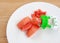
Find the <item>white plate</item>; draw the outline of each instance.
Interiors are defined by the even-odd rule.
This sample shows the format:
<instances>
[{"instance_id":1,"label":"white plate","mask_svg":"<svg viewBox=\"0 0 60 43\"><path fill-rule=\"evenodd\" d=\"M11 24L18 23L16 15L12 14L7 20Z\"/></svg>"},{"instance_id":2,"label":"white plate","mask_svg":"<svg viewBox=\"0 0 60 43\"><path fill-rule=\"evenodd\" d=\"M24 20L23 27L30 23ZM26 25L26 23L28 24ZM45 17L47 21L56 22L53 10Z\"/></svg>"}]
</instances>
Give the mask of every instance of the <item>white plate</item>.
<instances>
[{"instance_id":1,"label":"white plate","mask_svg":"<svg viewBox=\"0 0 60 43\"><path fill-rule=\"evenodd\" d=\"M24 5L20 7L13 13L8 22L7 27L6 33L8 41L8 43L60 43L60 32L55 31L51 30L40 30L36 33L38 34L35 34L35 36L31 38L27 38L25 34L25 33L18 29L16 25L17 25L18 22L22 19L27 16L31 16L31 15L35 10L40 9L47 12L47 15L53 16L57 18L59 24L60 18L59 20L60 16L60 9L57 7L51 4L43 2L31 2L33 3L29 3Z\"/></svg>"}]
</instances>

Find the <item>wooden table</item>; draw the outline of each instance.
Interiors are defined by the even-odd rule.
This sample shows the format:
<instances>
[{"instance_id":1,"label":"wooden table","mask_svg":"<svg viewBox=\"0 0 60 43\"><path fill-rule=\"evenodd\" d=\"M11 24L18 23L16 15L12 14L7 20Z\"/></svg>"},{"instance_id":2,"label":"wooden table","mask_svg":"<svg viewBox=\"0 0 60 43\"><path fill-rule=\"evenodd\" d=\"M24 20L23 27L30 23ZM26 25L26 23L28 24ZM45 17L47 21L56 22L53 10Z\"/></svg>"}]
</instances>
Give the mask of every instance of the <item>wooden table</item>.
<instances>
[{"instance_id":1,"label":"wooden table","mask_svg":"<svg viewBox=\"0 0 60 43\"><path fill-rule=\"evenodd\" d=\"M6 38L6 27L8 20L11 15L17 8L26 3L32 2L35 1L40 1L41 2L42 1L51 3L59 7L60 7L60 0L0 0L0 43L8 43L7 39Z\"/></svg>"}]
</instances>

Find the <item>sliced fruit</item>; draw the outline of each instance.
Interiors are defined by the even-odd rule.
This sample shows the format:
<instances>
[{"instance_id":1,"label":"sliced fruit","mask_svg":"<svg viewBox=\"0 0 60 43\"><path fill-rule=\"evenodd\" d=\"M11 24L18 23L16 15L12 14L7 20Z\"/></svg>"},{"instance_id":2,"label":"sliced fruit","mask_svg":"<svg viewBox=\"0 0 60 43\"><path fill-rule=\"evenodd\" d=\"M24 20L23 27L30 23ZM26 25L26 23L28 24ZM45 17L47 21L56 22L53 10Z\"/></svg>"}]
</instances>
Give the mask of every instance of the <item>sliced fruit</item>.
<instances>
[{"instance_id":1,"label":"sliced fruit","mask_svg":"<svg viewBox=\"0 0 60 43\"><path fill-rule=\"evenodd\" d=\"M46 15L46 12L42 12L42 14Z\"/></svg>"},{"instance_id":2,"label":"sliced fruit","mask_svg":"<svg viewBox=\"0 0 60 43\"><path fill-rule=\"evenodd\" d=\"M26 34L28 38L29 37L31 36L40 28L38 27L33 25L27 32Z\"/></svg>"},{"instance_id":3,"label":"sliced fruit","mask_svg":"<svg viewBox=\"0 0 60 43\"><path fill-rule=\"evenodd\" d=\"M31 28L32 27L32 23L30 22L28 23L22 27L22 30L25 31Z\"/></svg>"},{"instance_id":4,"label":"sliced fruit","mask_svg":"<svg viewBox=\"0 0 60 43\"><path fill-rule=\"evenodd\" d=\"M37 25L41 24L41 19L36 17L33 17L32 20L32 24Z\"/></svg>"},{"instance_id":5,"label":"sliced fruit","mask_svg":"<svg viewBox=\"0 0 60 43\"><path fill-rule=\"evenodd\" d=\"M28 17L26 17L23 19L17 24L18 28L23 29L21 28L32 20Z\"/></svg>"},{"instance_id":6,"label":"sliced fruit","mask_svg":"<svg viewBox=\"0 0 60 43\"><path fill-rule=\"evenodd\" d=\"M46 12L39 9L38 8L38 12L41 14L45 14L46 16Z\"/></svg>"},{"instance_id":7,"label":"sliced fruit","mask_svg":"<svg viewBox=\"0 0 60 43\"><path fill-rule=\"evenodd\" d=\"M34 14L31 15L32 18L37 16Z\"/></svg>"},{"instance_id":8,"label":"sliced fruit","mask_svg":"<svg viewBox=\"0 0 60 43\"><path fill-rule=\"evenodd\" d=\"M38 10L33 13L35 14L32 14L32 17L37 17L38 18L42 15L46 15L46 12L44 12L39 9Z\"/></svg>"},{"instance_id":9,"label":"sliced fruit","mask_svg":"<svg viewBox=\"0 0 60 43\"><path fill-rule=\"evenodd\" d=\"M41 12L42 11L38 10L34 12L35 16L39 18L41 13Z\"/></svg>"}]
</instances>

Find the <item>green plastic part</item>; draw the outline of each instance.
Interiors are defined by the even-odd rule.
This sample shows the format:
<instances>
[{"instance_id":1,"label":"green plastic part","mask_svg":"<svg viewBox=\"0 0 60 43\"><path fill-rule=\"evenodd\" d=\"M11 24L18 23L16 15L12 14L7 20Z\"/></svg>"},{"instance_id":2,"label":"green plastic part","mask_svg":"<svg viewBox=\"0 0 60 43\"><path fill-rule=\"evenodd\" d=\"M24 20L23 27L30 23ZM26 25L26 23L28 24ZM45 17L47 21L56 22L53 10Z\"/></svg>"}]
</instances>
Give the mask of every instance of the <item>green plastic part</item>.
<instances>
[{"instance_id":1,"label":"green plastic part","mask_svg":"<svg viewBox=\"0 0 60 43\"><path fill-rule=\"evenodd\" d=\"M48 24L48 20L50 19L50 16L43 15L40 17L42 21L41 27L43 28L41 29L45 29L46 27L51 28L51 25Z\"/></svg>"}]
</instances>

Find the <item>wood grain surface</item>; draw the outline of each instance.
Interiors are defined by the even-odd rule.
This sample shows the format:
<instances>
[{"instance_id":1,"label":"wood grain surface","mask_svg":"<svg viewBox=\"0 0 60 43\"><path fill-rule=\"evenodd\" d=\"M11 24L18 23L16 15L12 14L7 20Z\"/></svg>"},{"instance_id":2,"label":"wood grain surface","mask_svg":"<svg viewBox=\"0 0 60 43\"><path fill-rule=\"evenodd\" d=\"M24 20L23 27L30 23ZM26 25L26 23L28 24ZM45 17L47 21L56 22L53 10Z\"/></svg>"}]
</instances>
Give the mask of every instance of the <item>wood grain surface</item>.
<instances>
[{"instance_id":1,"label":"wood grain surface","mask_svg":"<svg viewBox=\"0 0 60 43\"><path fill-rule=\"evenodd\" d=\"M46 2L52 3L53 4L60 8L60 0L0 0L0 43L8 43L6 36L6 29L7 23L9 19L9 18L16 9L22 5L24 5L26 3L38 1L41 2L41 1Z\"/></svg>"}]
</instances>

